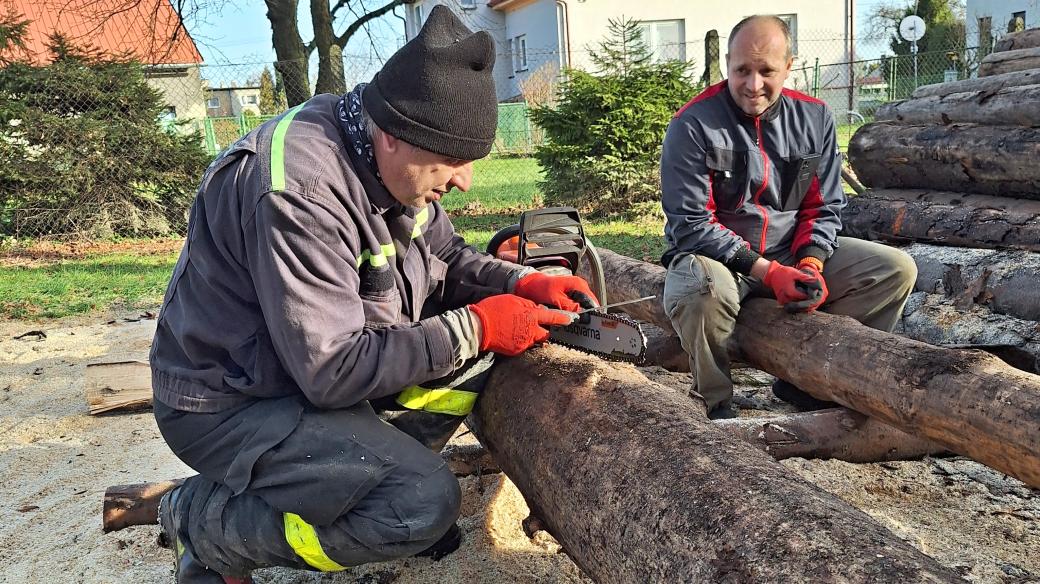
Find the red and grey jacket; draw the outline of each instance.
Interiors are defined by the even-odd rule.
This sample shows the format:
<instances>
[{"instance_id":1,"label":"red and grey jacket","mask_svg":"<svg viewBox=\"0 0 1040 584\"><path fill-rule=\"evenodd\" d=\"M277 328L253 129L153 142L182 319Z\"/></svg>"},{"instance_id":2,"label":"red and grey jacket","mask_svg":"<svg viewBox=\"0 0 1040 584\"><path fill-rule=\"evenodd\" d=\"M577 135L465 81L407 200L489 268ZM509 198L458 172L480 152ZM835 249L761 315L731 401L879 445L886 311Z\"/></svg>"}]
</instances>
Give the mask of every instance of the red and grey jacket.
<instances>
[{"instance_id":1,"label":"red and grey jacket","mask_svg":"<svg viewBox=\"0 0 1040 584\"><path fill-rule=\"evenodd\" d=\"M661 261L667 267L679 253L695 253L720 261L739 273L748 274L758 257L798 259L811 255L825 261L837 246L837 234L841 227L840 212L847 202L840 183L840 159L832 114L822 101L785 88L780 99L759 117L748 116L736 105L724 80L701 93L676 113L667 130L661 160L662 204L667 219L665 233L669 247Z\"/></svg>"}]
</instances>

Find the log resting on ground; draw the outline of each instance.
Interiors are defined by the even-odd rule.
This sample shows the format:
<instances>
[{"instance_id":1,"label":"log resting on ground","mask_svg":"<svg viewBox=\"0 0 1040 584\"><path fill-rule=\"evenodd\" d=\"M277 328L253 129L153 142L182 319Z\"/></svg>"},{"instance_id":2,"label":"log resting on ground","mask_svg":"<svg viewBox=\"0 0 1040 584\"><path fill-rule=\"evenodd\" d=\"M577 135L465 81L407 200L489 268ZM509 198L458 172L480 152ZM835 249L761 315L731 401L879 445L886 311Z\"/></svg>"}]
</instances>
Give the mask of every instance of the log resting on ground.
<instances>
[{"instance_id":1,"label":"log resting on ground","mask_svg":"<svg viewBox=\"0 0 1040 584\"><path fill-rule=\"evenodd\" d=\"M843 211L843 234L864 239L879 239L899 243L916 241L954 246L1016 249L1040 252L1040 202L982 195L969 195L945 191L881 189L868 191L862 195L850 198L848 205Z\"/></svg>"},{"instance_id":2,"label":"log resting on ground","mask_svg":"<svg viewBox=\"0 0 1040 584\"><path fill-rule=\"evenodd\" d=\"M1040 68L1040 48L1034 47L1015 49L992 53L983 58L979 65L977 73L979 77L985 77Z\"/></svg>"},{"instance_id":3,"label":"log resting on ground","mask_svg":"<svg viewBox=\"0 0 1040 584\"><path fill-rule=\"evenodd\" d=\"M916 290L934 294L940 294L952 299L954 306L961 310L968 310L974 305L981 305L996 313L1033 321L1040 321L1040 294L1037 289L1040 284L1040 253L1020 251L1004 251L935 246L924 244L913 244L902 249L915 260L918 268L918 276L915 286Z\"/></svg>"},{"instance_id":4,"label":"log resting on ground","mask_svg":"<svg viewBox=\"0 0 1040 584\"><path fill-rule=\"evenodd\" d=\"M1040 200L1040 175L1037 171L1037 162L1040 158L1040 129L1015 126L985 126L969 124L933 125L900 125L888 123L871 123L860 128L849 143L849 160L859 179L869 188L919 188L994 195Z\"/></svg>"},{"instance_id":5,"label":"log resting on ground","mask_svg":"<svg viewBox=\"0 0 1040 584\"><path fill-rule=\"evenodd\" d=\"M762 418L737 418L714 421L716 425L725 431L736 435L779 460L794 457L813 459L835 459L856 463L917 459L929 455L943 453L945 449L932 441L913 436L859 413L843 408L830 409Z\"/></svg>"},{"instance_id":6,"label":"log resting on ground","mask_svg":"<svg viewBox=\"0 0 1040 584\"><path fill-rule=\"evenodd\" d=\"M879 108L874 121L890 121L906 124L933 124L974 123L978 124L1036 126L1040 125L1040 84L1006 87L997 91L976 91L902 100L888 103Z\"/></svg>"},{"instance_id":7,"label":"log resting on ground","mask_svg":"<svg viewBox=\"0 0 1040 584\"><path fill-rule=\"evenodd\" d=\"M1032 69L1032 70L1009 73L980 78L973 78L956 81L922 86L915 90L912 95L913 100L931 96L941 96L967 92L996 92L1003 88L1024 85L1031 85L1040 83L1040 69Z\"/></svg>"},{"instance_id":8,"label":"log resting on ground","mask_svg":"<svg viewBox=\"0 0 1040 584\"><path fill-rule=\"evenodd\" d=\"M1018 49L1040 47L1040 28L1034 28L1008 34L995 42L993 52L1000 52Z\"/></svg>"},{"instance_id":9,"label":"log resting on ground","mask_svg":"<svg viewBox=\"0 0 1040 584\"><path fill-rule=\"evenodd\" d=\"M941 295L916 292L911 295L906 305L900 331L907 337L932 344L951 347L968 346L980 348L998 357L1005 362L1019 369L1034 373L1040 372L1040 323L994 313L987 308L977 305L961 309L956 300ZM1022 424L1038 424L1033 420Z\"/></svg>"},{"instance_id":10,"label":"log resting on ground","mask_svg":"<svg viewBox=\"0 0 1040 584\"><path fill-rule=\"evenodd\" d=\"M958 578L879 526L874 520L791 473L765 454L715 427L695 404L677 392L649 381L632 366L612 364L557 346L549 345L498 363L472 417L474 431L523 494L534 515L541 518L572 559L597 583L619 582L944 581Z\"/></svg>"},{"instance_id":11,"label":"log resting on ground","mask_svg":"<svg viewBox=\"0 0 1040 584\"><path fill-rule=\"evenodd\" d=\"M734 357L792 383L819 399L834 401L914 435L932 440L951 450L1013 476L1034 487L1040 487L1040 377L1011 367L987 352L941 348L863 326L848 317L820 313L787 315L770 299L752 299L744 302L734 330ZM663 293L665 269L600 249L605 279L611 283L610 298L615 302ZM665 327L670 324L659 302L645 302L624 307L633 316Z\"/></svg>"}]
</instances>

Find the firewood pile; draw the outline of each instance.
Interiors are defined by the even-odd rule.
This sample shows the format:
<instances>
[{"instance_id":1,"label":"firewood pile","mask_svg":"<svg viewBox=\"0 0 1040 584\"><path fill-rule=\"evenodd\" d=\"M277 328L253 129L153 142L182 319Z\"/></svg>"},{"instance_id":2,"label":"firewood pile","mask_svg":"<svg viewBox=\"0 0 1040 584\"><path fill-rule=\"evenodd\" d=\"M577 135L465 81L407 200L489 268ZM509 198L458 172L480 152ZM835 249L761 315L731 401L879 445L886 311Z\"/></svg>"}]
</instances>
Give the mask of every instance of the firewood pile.
<instances>
[{"instance_id":1,"label":"firewood pile","mask_svg":"<svg viewBox=\"0 0 1040 584\"><path fill-rule=\"evenodd\" d=\"M858 178L870 190L852 199L844 215L844 235L905 244L920 268L915 290L904 313L903 333L913 339L948 347L974 347L986 349L1014 366L1032 372L1040 371L1040 28L1007 35L980 64L978 78L920 87L910 98L885 105L878 110L877 121L860 128L849 143L849 160Z\"/></svg>"}]
</instances>

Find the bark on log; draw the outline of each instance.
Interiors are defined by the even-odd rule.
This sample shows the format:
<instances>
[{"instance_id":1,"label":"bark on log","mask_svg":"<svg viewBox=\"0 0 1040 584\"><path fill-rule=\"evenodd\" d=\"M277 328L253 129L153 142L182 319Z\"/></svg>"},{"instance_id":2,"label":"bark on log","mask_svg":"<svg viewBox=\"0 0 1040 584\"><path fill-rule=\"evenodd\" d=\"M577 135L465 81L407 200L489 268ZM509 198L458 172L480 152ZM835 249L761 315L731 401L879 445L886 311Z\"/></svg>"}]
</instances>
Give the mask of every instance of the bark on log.
<instances>
[{"instance_id":1,"label":"bark on log","mask_svg":"<svg viewBox=\"0 0 1040 584\"><path fill-rule=\"evenodd\" d=\"M993 51L998 52L1020 49L1040 47L1040 28L1034 28L1008 34L995 43Z\"/></svg>"},{"instance_id":2,"label":"bark on log","mask_svg":"<svg viewBox=\"0 0 1040 584\"><path fill-rule=\"evenodd\" d=\"M739 418L714 421L718 427L757 447L778 460L795 457L811 459L835 459L857 463L918 459L925 456L942 453L946 450L935 442L908 434L864 415L845 408L833 408L824 410L767 418Z\"/></svg>"},{"instance_id":3,"label":"bark on log","mask_svg":"<svg viewBox=\"0 0 1040 584\"><path fill-rule=\"evenodd\" d=\"M886 104L879 108L875 117L876 121L890 121L906 124L933 124L974 123L978 124L1036 126L1040 125L1040 84L1005 87L997 91L977 91L957 93L941 96L931 96L897 101Z\"/></svg>"},{"instance_id":4,"label":"bark on log","mask_svg":"<svg viewBox=\"0 0 1040 584\"><path fill-rule=\"evenodd\" d=\"M871 123L860 128L849 143L849 159L859 179L870 188L920 188L995 195L1040 200L1040 174L1035 169L1040 156L1040 128L1027 128L1015 126L983 126L967 124L905 126L888 123Z\"/></svg>"},{"instance_id":5,"label":"bark on log","mask_svg":"<svg viewBox=\"0 0 1040 584\"><path fill-rule=\"evenodd\" d=\"M913 100L931 96L942 96L965 92L973 92L994 93L1004 88L1025 85L1031 85L1040 83L1040 69L1033 69L1025 71L1015 72L980 78L973 78L950 82L921 86L912 93Z\"/></svg>"},{"instance_id":6,"label":"bark on log","mask_svg":"<svg viewBox=\"0 0 1040 584\"><path fill-rule=\"evenodd\" d=\"M936 345L952 347L971 346L983 349L1011 365L1028 372L1040 372L1040 323L998 314L978 305L960 309L954 300L940 295L916 292L908 300L901 325L901 332L909 338ZM1033 420L1025 423L1038 424Z\"/></svg>"},{"instance_id":7,"label":"bark on log","mask_svg":"<svg viewBox=\"0 0 1040 584\"><path fill-rule=\"evenodd\" d=\"M626 582L932 581L959 580L957 576L909 546L862 513L785 470L770 457L716 428L693 403L671 390L649 381L631 366L607 363L551 344L498 364L473 414L474 430L571 558L597 583Z\"/></svg>"},{"instance_id":8,"label":"bark on log","mask_svg":"<svg viewBox=\"0 0 1040 584\"><path fill-rule=\"evenodd\" d=\"M967 195L944 191L882 189L869 191L863 195L852 197L843 212L843 234L864 239L878 239L900 243L915 241L945 245L985 248L1005 248L1040 252L1040 202L980 195Z\"/></svg>"},{"instance_id":9,"label":"bark on log","mask_svg":"<svg viewBox=\"0 0 1040 584\"><path fill-rule=\"evenodd\" d=\"M1040 376L1017 370L984 351L965 351L942 348L865 327L850 318L822 313L787 315L770 299L752 299L744 303L736 324L734 353L752 366L789 381L819 399L836 402L919 437L930 439L950 449L1019 479L1033 487L1040 487ZM615 302L663 292L665 269L600 249L605 278L611 284L610 297ZM631 304L639 319L666 326L669 322L659 303Z\"/></svg>"},{"instance_id":10,"label":"bark on log","mask_svg":"<svg viewBox=\"0 0 1040 584\"><path fill-rule=\"evenodd\" d=\"M979 77L985 77L1040 68L1040 48L1032 47L992 53L983 58L979 65L977 73Z\"/></svg>"},{"instance_id":11,"label":"bark on log","mask_svg":"<svg viewBox=\"0 0 1040 584\"><path fill-rule=\"evenodd\" d=\"M971 249L915 244L903 249L916 261L918 272L915 290L947 296L958 310L967 310L976 304L987 308L995 313L1040 322L1040 295L1036 292L1040 283L1040 254L1032 252Z\"/></svg>"}]
</instances>

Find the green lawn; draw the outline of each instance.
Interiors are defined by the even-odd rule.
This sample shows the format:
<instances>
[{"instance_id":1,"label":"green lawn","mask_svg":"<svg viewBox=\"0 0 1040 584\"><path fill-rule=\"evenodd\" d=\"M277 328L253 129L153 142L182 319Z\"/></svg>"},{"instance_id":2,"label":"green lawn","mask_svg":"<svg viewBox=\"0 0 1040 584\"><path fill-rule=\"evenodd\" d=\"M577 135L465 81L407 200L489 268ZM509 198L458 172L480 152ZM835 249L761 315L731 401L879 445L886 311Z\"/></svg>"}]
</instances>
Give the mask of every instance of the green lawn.
<instances>
[{"instance_id":1,"label":"green lawn","mask_svg":"<svg viewBox=\"0 0 1040 584\"><path fill-rule=\"evenodd\" d=\"M32 265L7 265L0 263L0 317L13 318L56 318L98 310L104 310L118 304L129 308L154 307L160 303L169 277L176 261L176 254L151 255L136 255L132 253L119 253L94 256L83 259L63 260Z\"/></svg>"}]
</instances>

